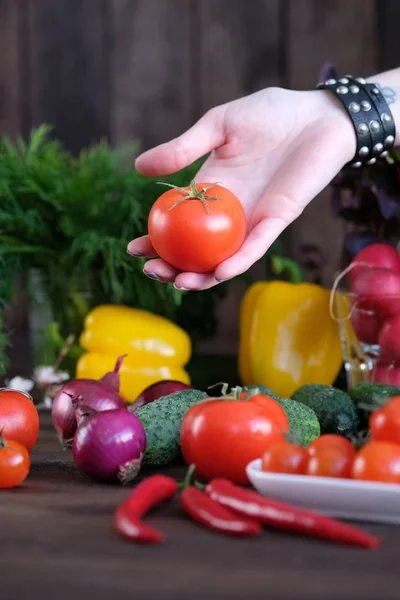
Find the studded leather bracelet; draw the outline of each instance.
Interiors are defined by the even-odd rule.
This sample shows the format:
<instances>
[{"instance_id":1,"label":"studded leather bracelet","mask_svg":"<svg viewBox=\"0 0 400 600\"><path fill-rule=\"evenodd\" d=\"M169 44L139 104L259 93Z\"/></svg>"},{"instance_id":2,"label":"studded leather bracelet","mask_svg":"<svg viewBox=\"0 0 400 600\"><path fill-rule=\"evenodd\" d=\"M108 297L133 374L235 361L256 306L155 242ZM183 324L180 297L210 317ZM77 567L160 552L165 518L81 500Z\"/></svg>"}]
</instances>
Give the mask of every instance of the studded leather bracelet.
<instances>
[{"instance_id":1,"label":"studded leather bracelet","mask_svg":"<svg viewBox=\"0 0 400 600\"><path fill-rule=\"evenodd\" d=\"M365 79L360 77L354 78L350 74L338 79L330 79L318 84L317 88L330 90L341 102L352 121L356 134L357 144L355 156L348 165L354 168L375 164L377 160L385 158L395 142L396 131L393 116L385 99L379 87L372 83L367 83Z\"/></svg>"}]
</instances>

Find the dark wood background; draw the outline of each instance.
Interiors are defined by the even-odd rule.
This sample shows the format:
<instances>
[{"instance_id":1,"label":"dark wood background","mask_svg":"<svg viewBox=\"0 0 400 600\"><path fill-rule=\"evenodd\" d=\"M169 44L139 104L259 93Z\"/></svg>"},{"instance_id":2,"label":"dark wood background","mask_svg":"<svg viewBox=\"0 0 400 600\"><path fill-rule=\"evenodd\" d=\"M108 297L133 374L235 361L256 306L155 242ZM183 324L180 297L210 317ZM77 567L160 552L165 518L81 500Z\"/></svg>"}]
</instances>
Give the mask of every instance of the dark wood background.
<instances>
[{"instance_id":1,"label":"dark wood background","mask_svg":"<svg viewBox=\"0 0 400 600\"><path fill-rule=\"evenodd\" d=\"M55 133L74 152L104 136L116 144L128 139L138 139L143 150L182 132L211 107L267 86L276 85L305 89L315 86L323 61L334 61L339 71L362 75L397 66L400 54L400 1L394 0L0 0L0 134L28 133L31 127L45 121L54 125ZM304 266L307 278L330 285L340 254L340 225L331 218L328 194L326 190L311 205L285 235L289 251ZM221 306L221 324L217 345L214 340L208 347L219 352L233 352L237 336L237 314L242 288L238 285Z\"/></svg>"}]
</instances>

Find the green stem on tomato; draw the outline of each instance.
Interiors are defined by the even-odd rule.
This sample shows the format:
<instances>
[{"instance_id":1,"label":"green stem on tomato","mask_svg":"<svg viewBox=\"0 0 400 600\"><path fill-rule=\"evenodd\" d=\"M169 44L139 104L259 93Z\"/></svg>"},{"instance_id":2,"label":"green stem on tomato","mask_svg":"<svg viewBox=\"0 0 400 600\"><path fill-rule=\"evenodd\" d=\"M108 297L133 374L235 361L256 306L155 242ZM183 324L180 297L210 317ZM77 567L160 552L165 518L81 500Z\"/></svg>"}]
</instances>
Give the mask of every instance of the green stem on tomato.
<instances>
[{"instance_id":1,"label":"green stem on tomato","mask_svg":"<svg viewBox=\"0 0 400 600\"><path fill-rule=\"evenodd\" d=\"M190 182L189 188L187 189L168 183L162 182L157 182L157 184L164 185L180 192L184 195L175 201L170 207L169 210L171 210L183 202L187 200L197 200L201 201L206 210L208 214L210 211L207 201L217 201L219 197L215 196L211 196L206 194L208 190L218 185L218 182L213 183L206 186L200 189L198 189L194 180Z\"/></svg>"},{"instance_id":2,"label":"green stem on tomato","mask_svg":"<svg viewBox=\"0 0 400 600\"><path fill-rule=\"evenodd\" d=\"M289 277L289 282L294 283L299 283L304 281L304 276L302 271L299 265L293 260L282 256L274 255L271 259L271 268L274 275L280 275L285 274Z\"/></svg>"}]
</instances>

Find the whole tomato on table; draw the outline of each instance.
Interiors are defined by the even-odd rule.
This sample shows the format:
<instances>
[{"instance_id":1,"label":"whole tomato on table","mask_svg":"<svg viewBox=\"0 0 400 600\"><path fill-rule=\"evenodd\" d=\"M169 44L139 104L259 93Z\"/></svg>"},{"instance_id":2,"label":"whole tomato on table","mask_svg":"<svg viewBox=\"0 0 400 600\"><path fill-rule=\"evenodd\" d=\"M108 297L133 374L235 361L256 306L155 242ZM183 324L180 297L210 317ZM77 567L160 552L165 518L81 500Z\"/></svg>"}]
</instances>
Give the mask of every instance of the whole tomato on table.
<instances>
[{"instance_id":1,"label":"whole tomato on table","mask_svg":"<svg viewBox=\"0 0 400 600\"><path fill-rule=\"evenodd\" d=\"M400 483L400 445L390 442L371 439L358 452L352 467L352 479L371 481L375 481L385 483Z\"/></svg>"},{"instance_id":2,"label":"whole tomato on table","mask_svg":"<svg viewBox=\"0 0 400 600\"><path fill-rule=\"evenodd\" d=\"M0 390L0 433L5 438L21 444L30 452L36 443L39 432L39 418L37 410L30 396L22 392L9 389Z\"/></svg>"},{"instance_id":3,"label":"whole tomato on table","mask_svg":"<svg viewBox=\"0 0 400 600\"><path fill-rule=\"evenodd\" d=\"M395 396L389 399L385 406L372 412L369 421L369 428L372 439L377 440L391 442L400 444L400 397Z\"/></svg>"},{"instance_id":4,"label":"whole tomato on table","mask_svg":"<svg viewBox=\"0 0 400 600\"><path fill-rule=\"evenodd\" d=\"M260 394L252 396L240 393L233 395L226 395L201 402L191 407L184 416L180 433L181 451L187 464L194 464L198 476L207 480L215 478L226 478L237 484L247 484L246 465L251 461L262 456L270 444L283 441L289 430L289 423L285 413L278 403L267 396Z\"/></svg>"},{"instance_id":5,"label":"whole tomato on table","mask_svg":"<svg viewBox=\"0 0 400 600\"><path fill-rule=\"evenodd\" d=\"M309 458L307 464L305 472L307 475L327 477L350 478L351 476L352 466L356 456L356 449L349 440L340 435L334 434L325 434L314 440L308 447Z\"/></svg>"},{"instance_id":6,"label":"whole tomato on table","mask_svg":"<svg viewBox=\"0 0 400 600\"><path fill-rule=\"evenodd\" d=\"M239 200L231 191L216 183L193 183L183 188L167 184L171 188L160 196L151 208L148 219L148 230L152 245L159 256L168 263L181 271L201 273L212 271L222 262L238 251L244 241L246 232L246 218L244 210Z\"/></svg>"},{"instance_id":7,"label":"whole tomato on table","mask_svg":"<svg viewBox=\"0 0 400 600\"><path fill-rule=\"evenodd\" d=\"M30 466L30 458L27 449L22 445L14 441L9 441L0 436L0 489L12 488L17 486L25 480L29 472Z\"/></svg>"}]
</instances>

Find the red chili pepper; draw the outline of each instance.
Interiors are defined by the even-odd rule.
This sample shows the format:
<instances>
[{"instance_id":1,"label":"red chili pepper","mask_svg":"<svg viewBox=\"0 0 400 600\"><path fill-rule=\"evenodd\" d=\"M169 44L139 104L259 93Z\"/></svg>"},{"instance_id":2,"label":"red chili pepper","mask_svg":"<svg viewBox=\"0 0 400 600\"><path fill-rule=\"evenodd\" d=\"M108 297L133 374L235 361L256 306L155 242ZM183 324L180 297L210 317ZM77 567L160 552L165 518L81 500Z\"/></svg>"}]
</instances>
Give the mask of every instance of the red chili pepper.
<instances>
[{"instance_id":1,"label":"red chili pepper","mask_svg":"<svg viewBox=\"0 0 400 600\"><path fill-rule=\"evenodd\" d=\"M165 540L164 535L159 531L150 527L140 520L150 509L163 501L174 497L177 492L177 484L175 480L169 477L158 474L144 480L137 485L131 494L117 509L114 516L114 525L118 533L123 537L132 541L148 543L159 543Z\"/></svg>"},{"instance_id":2,"label":"red chili pepper","mask_svg":"<svg viewBox=\"0 0 400 600\"><path fill-rule=\"evenodd\" d=\"M302 509L279 501L268 499L253 491L247 490L233 484L229 480L216 479L209 482L206 487L206 492L211 499L241 515L251 517L266 525L279 528L302 533L336 542L359 546L371 549L376 548L381 544L379 539L361 530L334 519L313 511Z\"/></svg>"},{"instance_id":3,"label":"red chili pepper","mask_svg":"<svg viewBox=\"0 0 400 600\"><path fill-rule=\"evenodd\" d=\"M255 536L260 534L262 530L260 523L253 519L246 517L240 517L232 511L211 499L206 493L193 487L188 487L182 491L180 497L182 505L185 511L192 519L205 526L218 532L228 534L242 536Z\"/></svg>"}]
</instances>

